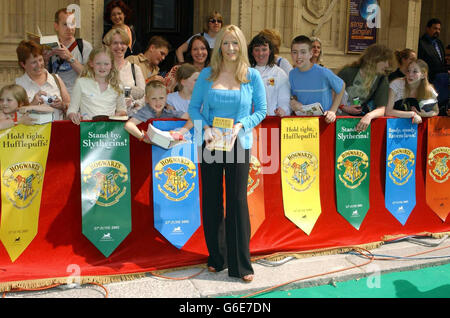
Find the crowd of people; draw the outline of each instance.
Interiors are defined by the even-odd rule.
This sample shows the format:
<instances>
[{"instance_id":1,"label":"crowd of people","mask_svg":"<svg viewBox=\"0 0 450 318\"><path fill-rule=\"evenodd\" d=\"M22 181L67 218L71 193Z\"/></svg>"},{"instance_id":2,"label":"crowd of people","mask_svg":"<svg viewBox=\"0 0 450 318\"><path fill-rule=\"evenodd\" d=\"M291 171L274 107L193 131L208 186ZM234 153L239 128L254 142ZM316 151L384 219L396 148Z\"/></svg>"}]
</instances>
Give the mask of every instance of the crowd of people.
<instances>
[{"instance_id":1,"label":"crowd of people","mask_svg":"<svg viewBox=\"0 0 450 318\"><path fill-rule=\"evenodd\" d=\"M336 74L325 66L321 40L300 34L291 41L291 61L280 56L281 36L277 30L264 29L247 42L241 30L235 25L224 25L222 15L214 10L205 20L204 31L194 35L175 50L178 62L167 74L160 74L158 66L172 49L170 43L160 35L151 37L145 51L141 52L134 28L129 22L130 9L120 0L109 2L104 18L112 26L105 30L102 47L95 48L87 41L75 38L75 27L70 22L72 13L63 8L55 13L54 28L61 45L55 49L49 50L32 41L22 41L17 48L18 63L25 73L15 83L0 89L0 129L6 129L18 124L32 125L34 120L27 115L31 112L52 113L54 120L67 119L78 125L82 121L107 116L129 116L125 128L131 135L150 144L147 134L137 127L151 118L186 118L186 125L175 133L179 139L194 126L193 121L201 122L203 156L221 160L201 160L203 194L203 222L209 255L208 270L215 272L228 268L229 275L239 277L248 282L254 278L249 251L250 226L246 192L252 142L252 129L267 116L289 116L301 114L313 104L319 104L326 122L333 123L338 115L360 117L356 130L365 131L373 119L383 116L412 118L414 123L421 123L422 118L439 115L450 116L448 105L449 45L445 50L439 38L441 22L433 18L427 25L425 34L420 38L418 50L406 49L394 52L384 45L374 44L368 47L356 62L343 67ZM221 134L212 126L214 117L233 119L232 138L234 143L231 152L219 153L208 146ZM226 219L223 204L223 176L225 172ZM235 157L243 152L245 159L227 161L228 154Z\"/></svg>"}]
</instances>

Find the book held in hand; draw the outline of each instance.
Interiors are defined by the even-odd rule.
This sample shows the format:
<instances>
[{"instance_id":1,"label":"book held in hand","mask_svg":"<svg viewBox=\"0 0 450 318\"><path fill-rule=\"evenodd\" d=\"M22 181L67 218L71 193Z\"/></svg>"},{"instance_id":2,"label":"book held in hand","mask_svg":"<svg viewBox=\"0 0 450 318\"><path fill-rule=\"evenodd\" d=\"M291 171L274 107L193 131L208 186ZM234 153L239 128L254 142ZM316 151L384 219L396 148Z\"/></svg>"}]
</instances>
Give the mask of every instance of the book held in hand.
<instances>
[{"instance_id":1,"label":"book held in hand","mask_svg":"<svg viewBox=\"0 0 450 318\"><path fill-rule=\"evenodd\" d=\"M45 113L41 113L33 111L26 114L31 118L34 119L33 124L38 124L40 125L53 122L53 112ZM19 112L17 113L19 118L25 115L23 114L22 114Z\"/></svg>"},{"instance_id":2,"label":"book held in hand","mask_svg":"<svg viewBox=\"0 0 450 318\"><path fill-rule=\"evenodd\" d=\"M324 113L323 109L320 103L316 102L317 103L314 103L306 105L302 105L302 110L300 111L295 111L295 114L298 116L322 116Z\"/></svg>"},{"instance_id":3,"label":"book held in hand","mask_svg":"<svg viewBox=\"0 0 450 318\"><path fill-rule=\"evenodd\" d=\"M209 144L207 148L222 151L229 151L233 148L234 142L232 132L234 124L234 120L229 118L214 117L213 122L213 129L220 131L220 134L215 134L215 139Z\"/></svg>"},{"instance_id":4,"label":"book held in hand","mask_svg":"<svg viewBox=\"0 0 450 318\"><path fill-rule=\"evenodd\" d=\"M147 134L149 139L153 144L163 148L168 149L172 148L177 145L188 142L190 142L184 138L180 140L175 140L175 139L169 131L164 131L159 129L155 127L151 124L148 125Z\"/></svg>"},{"instance_id":5,"label":"book held in hand","mask_svg":"<svg viewBox=\"0 0 450 318\"><path fill-rule=\"evenodd\" d=\"M117 116L113 115L115 116L109 116L109 120L124 121L126 121L130 118L127 116Z\"/></svg>"},{"instance_id":6,"label":"book held in hand","mask_svg":"<svg viewBox=\"0 0 450 318\"><path fill-rule=\"evenodd\" d=\"M432 98L432 99L421 100L419 103L419 106L420 110L418 111L428 112L432 111L435 106L438 102L437 100Z\"/></svg>"},{"instance_id":7,"label":"book held in hand","mask_svg":"<svg viewBox=\"0 0 450 318\"><path fill-rule=\"evenodd\" d=\"M50 50L61 47L57 35L53 35L43 36L40 30L39 26L37 27L38 31L38 35L30 32L26 32L28 41L33 41L41 45L42 45L45 50Z\"/></svg>"}]
</instances>

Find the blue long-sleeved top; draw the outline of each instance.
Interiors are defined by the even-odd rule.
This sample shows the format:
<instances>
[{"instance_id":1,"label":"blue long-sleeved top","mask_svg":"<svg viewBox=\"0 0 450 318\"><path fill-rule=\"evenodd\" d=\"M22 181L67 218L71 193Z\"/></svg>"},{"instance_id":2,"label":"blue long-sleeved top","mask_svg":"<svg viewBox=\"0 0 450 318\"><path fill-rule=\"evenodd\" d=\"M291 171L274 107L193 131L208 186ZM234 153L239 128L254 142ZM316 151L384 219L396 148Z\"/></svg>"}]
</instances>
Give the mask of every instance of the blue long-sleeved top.
<instances>
[{"instance_id":1,"label":"blue long-sleeved top","mask_svg":"<svg viewBox=\"0 0 450 318\"><path fill-rule=\"evenodd\" d=\"M253 141L252 129L260 123L266 117L267 106L266 95L264 85L260 75L258 71L248 67L248 75L249 83L241 83L239 92L240 96L240 102L235 108L234 119L235 123L240 122L243 126L238 135L239 140L243 149L251 149ZM211 73L211 68L207 67L202 70L195 84L188 110L188 114L193 122L197 136L203 136L202 132L205 125L212 126L214 117L225 117L230 118L230 109L222 109L211 104L213 94L212 87L213 82L208 80ZM203 142L203 137L200 138L196 137L197 143L200 144Z\"/></svg>"}]
</instances>

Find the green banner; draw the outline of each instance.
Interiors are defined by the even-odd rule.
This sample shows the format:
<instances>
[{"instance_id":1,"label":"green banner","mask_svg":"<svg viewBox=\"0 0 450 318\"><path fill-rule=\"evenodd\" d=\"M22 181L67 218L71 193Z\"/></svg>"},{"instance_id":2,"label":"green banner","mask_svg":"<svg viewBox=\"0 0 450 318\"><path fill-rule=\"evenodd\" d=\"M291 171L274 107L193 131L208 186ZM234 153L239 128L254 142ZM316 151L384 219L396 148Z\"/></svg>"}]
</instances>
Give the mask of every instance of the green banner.
<instances>
[{"instance_id":1,"label":"green banner","mask_svg":"<svg viewBox=\"0 0 450 318\"><path fill-rule=\"evenodd\" d=\"M337 211L353 226L359 230L369 208L369 191L370 169L370 125L366 131L359 133L355 131L355 126L361 118L345 118L336 121L336 162L335 175L337 203Z\"/></svg>"},{"instance_id":2,"label":"green banner","mask_svg":"<svg viewBox=\"0 0 450 318\"><path fill-rule=\"evenodd\" d=\"M107 258L127 236L131 231L131 206L129 172L129 134L124 130L122 122L81 122L80 127L80 144L82 215L82 232Z\"/></svg>"}]
</instances>

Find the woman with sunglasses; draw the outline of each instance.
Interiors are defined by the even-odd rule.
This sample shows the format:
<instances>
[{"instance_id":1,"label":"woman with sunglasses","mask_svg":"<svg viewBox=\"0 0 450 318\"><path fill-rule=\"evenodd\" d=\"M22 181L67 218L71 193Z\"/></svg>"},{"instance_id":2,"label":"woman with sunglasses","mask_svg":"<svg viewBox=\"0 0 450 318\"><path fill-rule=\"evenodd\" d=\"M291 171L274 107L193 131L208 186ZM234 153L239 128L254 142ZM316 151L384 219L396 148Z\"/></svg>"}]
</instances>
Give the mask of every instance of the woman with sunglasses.
<instances>
[{"instance_id":1,"label":"woman with sunglasses","mask_svg":"<svg viewBox=\"0 0 450 318\"><path fill-rule=\"evenodd\" d=\"M214 47L216 35L218 34L221 29L223 25L223 19L221 13L214 11L206 18L203 30L205 31L195 35L201 35L208 41L211 51ZM180 64L185 62L184 54L188 51L188 47L190 42L194 36L194 35L181 45L177 48L176 53L177 59Z\"/></svg>"}]
</instances>

